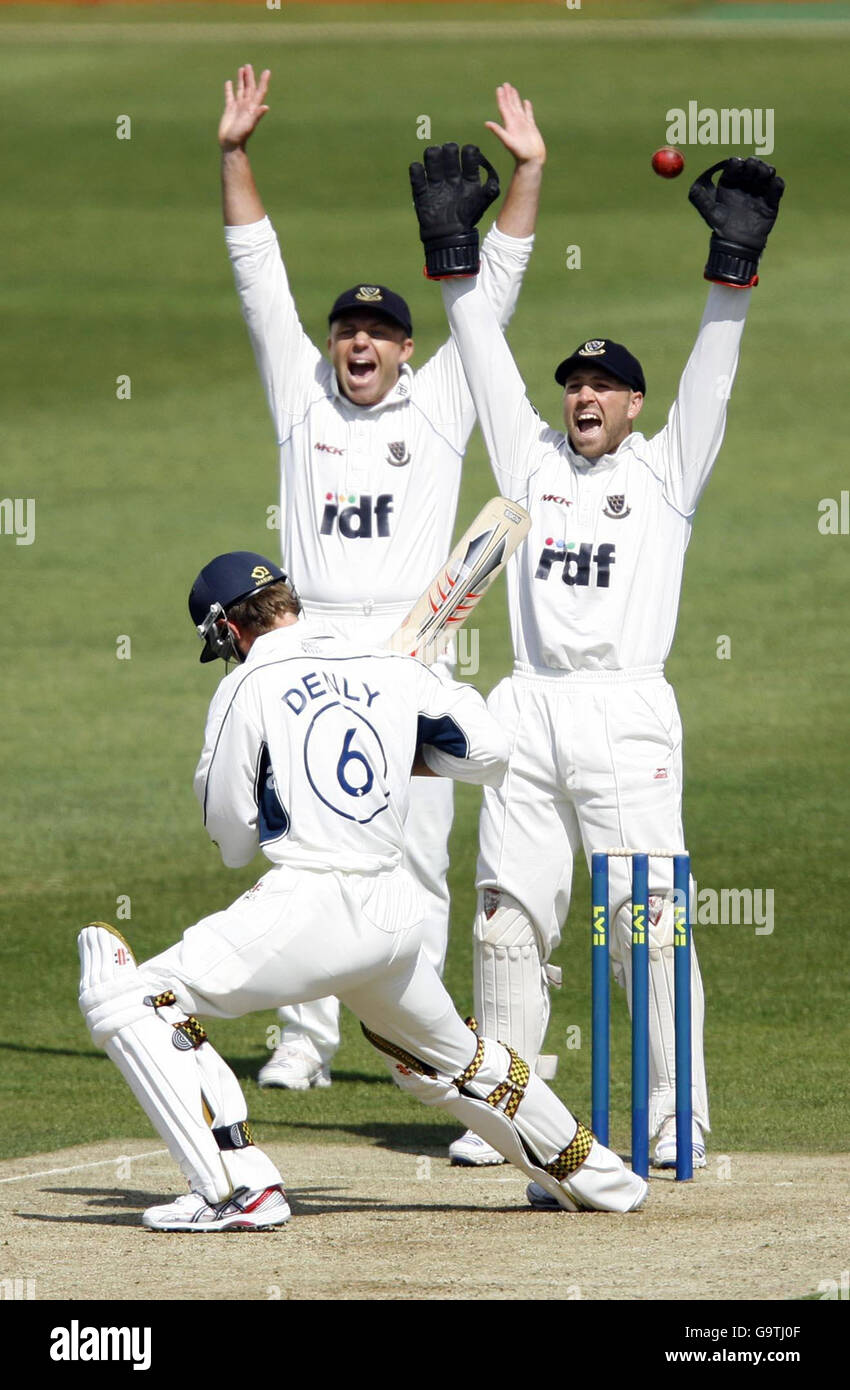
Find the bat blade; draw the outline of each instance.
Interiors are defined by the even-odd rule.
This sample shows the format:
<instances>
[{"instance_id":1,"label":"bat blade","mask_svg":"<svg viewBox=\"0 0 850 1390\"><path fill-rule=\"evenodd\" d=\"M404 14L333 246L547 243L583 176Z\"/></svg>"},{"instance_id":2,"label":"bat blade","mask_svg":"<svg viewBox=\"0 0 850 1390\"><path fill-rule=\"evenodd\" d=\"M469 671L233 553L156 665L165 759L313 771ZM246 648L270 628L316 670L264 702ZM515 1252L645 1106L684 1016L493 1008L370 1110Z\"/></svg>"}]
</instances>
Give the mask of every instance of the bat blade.
<instances>
[{"instance_id":1,"label":"bat blade","mask_svg":"<svg viewBox=\"0 0 850 1390\"><path fill-rule=\"evenodd\" d=\"M393 650L432 661L445 648L454 632L463 624L528 533L531 523L528 513L514 501L499 497L488 502L455 547L446 563L438 572L386 645Z\"/></svg>"}]
</instances>

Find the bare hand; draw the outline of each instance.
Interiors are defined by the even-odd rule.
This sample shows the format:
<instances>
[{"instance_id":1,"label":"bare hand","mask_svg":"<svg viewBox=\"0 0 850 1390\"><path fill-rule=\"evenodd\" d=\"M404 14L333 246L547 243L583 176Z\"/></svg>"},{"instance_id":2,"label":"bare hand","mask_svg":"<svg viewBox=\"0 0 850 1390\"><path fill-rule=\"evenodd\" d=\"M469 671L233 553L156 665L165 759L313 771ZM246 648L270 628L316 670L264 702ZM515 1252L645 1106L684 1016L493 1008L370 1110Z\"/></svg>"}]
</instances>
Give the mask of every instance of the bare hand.
<instances>
[{"instance_id":1,"label":"bare hand","mask_svg":"<svg viewBox=\"0 0 850 1390\"><path fill-rule=\"evenodd\" d=\"M546 161L546 146L536 125L531 101L522 99L515 87L507 83L497 88L497 99L503 126L491 121L486 122L486 128L493 132L506 148L512 153L518 164L530 162L542 164Z\"/></svg>"},{"instance_id":2,"label":"bare hand","mask_svg":"<svg viewBox=\"0 0 850 1390\"><path fill-rule=\"evenodd\" d=\"M264 102L270 79L270 70L264 70L257 84L252 66L249 64L239 68L236 93L230 80L225 83L225 107L218 130L218 139L222 150L227 151L243 147L259 122L269 109Z\"/></svg>"}]
</instances>

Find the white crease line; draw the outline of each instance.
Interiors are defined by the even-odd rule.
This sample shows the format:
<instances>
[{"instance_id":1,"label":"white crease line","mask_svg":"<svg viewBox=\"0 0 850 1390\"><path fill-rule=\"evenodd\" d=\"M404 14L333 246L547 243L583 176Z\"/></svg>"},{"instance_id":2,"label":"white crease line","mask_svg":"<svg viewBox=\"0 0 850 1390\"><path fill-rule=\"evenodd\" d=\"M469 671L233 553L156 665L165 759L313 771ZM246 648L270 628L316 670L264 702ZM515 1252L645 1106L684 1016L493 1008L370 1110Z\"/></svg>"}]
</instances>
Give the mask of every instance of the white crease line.
<instances>
[{"instance_id":1,"label":"white crease line","mask_svg":"<svg viewBox=\"0 0 850 1390\"><path fill-rule=\"evenodd\" d=\"M112 1165L123 1162L131 1162L149 1157L167 1155L169 1150L164 1149L129 1155L123 1153L112 1158L86 1163L64 1168L59 1168L9 1177L0 1178L0 1183L9 1183L55 1175L71 1173L94 1167Z\"/></svg>"}]
</instances>

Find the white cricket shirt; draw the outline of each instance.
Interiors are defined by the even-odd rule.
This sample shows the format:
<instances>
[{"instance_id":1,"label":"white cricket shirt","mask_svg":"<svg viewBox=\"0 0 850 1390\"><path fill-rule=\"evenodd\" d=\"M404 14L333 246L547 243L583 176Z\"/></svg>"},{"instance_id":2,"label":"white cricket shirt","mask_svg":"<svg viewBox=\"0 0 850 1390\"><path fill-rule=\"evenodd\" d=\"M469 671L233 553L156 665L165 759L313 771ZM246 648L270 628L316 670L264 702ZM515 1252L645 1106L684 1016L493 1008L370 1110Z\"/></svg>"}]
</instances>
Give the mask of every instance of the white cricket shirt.
<instances>
[{"instance_id":1,"label":"white cricket shirt","mask_svg":"<svg viewBox=\"0 0 850 1390\"><path fill-rule=\"evenodd\" d=\"M396 387L380 402L370 407L355 406L340 392L332 365L305 334L297 315L274 230L267 217L258 223L224 229L238 292L274 424L280 454L282 549L286 571L291 574L307 609L330 607L364 615L385 613L386 623L373 626L370 639L376 643L389 635L449 554L458 498L462 459L476 415L456 349L449 341L417 372L403 364ZM506 237L494 226L483 241L481 283L501 323L509 322L534 240Z\"/></svg>"},{"instance_id":2,"label":"white cricket shirt","mask_svg":"<svg viewBox=\"0 0 850 1390\"><path fill-rule=\"evenodd\" d=\"M511 629L517 666L545 671L590 672L662 668L675 632L685 553L690 537L694 511L724 438L727 399L735 375L750 291L712 285L700 328L665 427L650 439L633 431L613 453L591 462L574 453L565 434L546 425L529 402L519 373L485 296L472 280L443 281L444 298L500 491L528 508L533 526L524 545L510 561L507 574Z\"/></svg>"},{"instance_id":3,"label":"white cricket shirt","mask_svg":"<svg viewBox=\"0 0 850 1390\"><path fill-rule=\"evenodd\" d=\"M194 780L207 828L229 868L248 864L260 846L270 862L306 868L361 872L387 871L402 862L411 769L418 747L432 772L467 782L497 784L504 774L509 749L500 728L474 687L440 678L418 660L394 654L366 651L328 635L321 620L304 619L256 638L244 663L222 679L209 708L204 746Z\"/></svg>"}]
</instances>

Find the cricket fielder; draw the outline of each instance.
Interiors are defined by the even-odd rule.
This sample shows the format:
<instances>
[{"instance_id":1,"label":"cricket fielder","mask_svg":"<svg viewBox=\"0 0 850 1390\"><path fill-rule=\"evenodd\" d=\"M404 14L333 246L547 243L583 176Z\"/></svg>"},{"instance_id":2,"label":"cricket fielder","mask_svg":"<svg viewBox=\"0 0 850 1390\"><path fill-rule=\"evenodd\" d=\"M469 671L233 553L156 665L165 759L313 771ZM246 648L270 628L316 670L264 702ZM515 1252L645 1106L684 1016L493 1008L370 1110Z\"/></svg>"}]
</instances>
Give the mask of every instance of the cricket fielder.
<instances>
[{"instance_id":1,"label":"cricket fielder","mask_svg":"<svg viewBox=\"0 0 850 1390\"><path fill-rule=\"evenodd\" d=\"M415 373L409 364L414 348L410 311L402 297L375 282L356 285L338 295L329 312L328 361L307 336L298 318L275 234L256 188L244 146L264 114L269 72L256 81L251 66L240 67L236 90L228 81L219 133L226 240L240 300L275 429L279 451L282 548L308 614L320 616L336 630L378 647L388 638L450 551L464 454L475 416L457 350L449 342ZM507 83L496 92L502 124L486 123L517 161L510 189L481 250L481 285L501 325L509 321L531 251L546 150L529 104ZM441 779L412 786L406 844L407 863L426 893L426 951L441 972L447 943L449 901L446 877L453 805L451 781ZM330 1084L329 1064L339 1044L338 1001L328 998L281 1011L282 1044L259 1073L260 1084L300 1089ZM479 185L478 159L465 148L461 167L457 149L439 176L447 188L460 188L467 235L499 190L494 177ZM370 263L376 254L370 244L361 258Z\"/></svg>"},{"instance_id":2,"label":"cricket fielder","mask_svg":"<svg viewBox=\"0 0 850 1390\"><path fill-rule=\"evenodd\" d=\"M236 656L240 664L221 681L211 703L195 785L208 831L229 867L247 865L260 846L272 867L230 907L190 926L179 943L140 966L115 929L95 922L80 933L80 1005L93 1039L115 1062L188 1180L190 1193L145 1211L142 1224L155 1230L205 1232L278 1226L291 1216L280 1171L254 1142L239 1082L208 1041L199 1016L230 1017L335 993L353 1010L399 1086L478 1130L560 1208L631 1211L643 1204L648 1186L582 1126L516 1053L463 1024L422 945L423 896L404 864L404 828L411 771L495 785L504 774L508 745L475 689L446 680L413 658L365 649L329 635L322 619L305 620L286 574L260 554L237 552L217 557L200 572L190 595L190 610L205 643L203 658Z\"/></svg>"},{"instance_id":3,"label":"cricket fielder","mask_svg":"<svg viewBox=\"0 0 850 1390\"><path fill-rule=\"evenodd\" d=\"M681 725L673 691L664 678L664 664L673 640L685 557L695 511L722 443L729 396L760 254L776 217L784 186L773 168L753 158L724 160L695 181L689 197L713 230L705 278L713 282L702 321L665 428L649 439L634 429L646 391L641 363L622 345L599 336L585 341L556 368L555 379L563 388L564 433L544 424L534 409L486 298L474 278L446 279L442 293L501 493L520 502L531 514L530 537L508 566L509 607L515 658L514 673L495 688L488 704L512 743L505 782L485 788L480 825L479 896L475 928L475 1008L485 1032L511 1043L531 1064L543 1041L550 1012L545 967L568 913L574 859L613 847L683 849ZM676 1164L672 881L669 859L650 862L650 1127L658 1137L653 1162L663 1168ZM703 1050L704 990L693 953L693 1166L703 1167L709 1118ZM611 861L613 969L631 1000L628 860ZM416 164L410 173L424 240L427 236L428 179Z\"/></svg>"}]
</instances>

